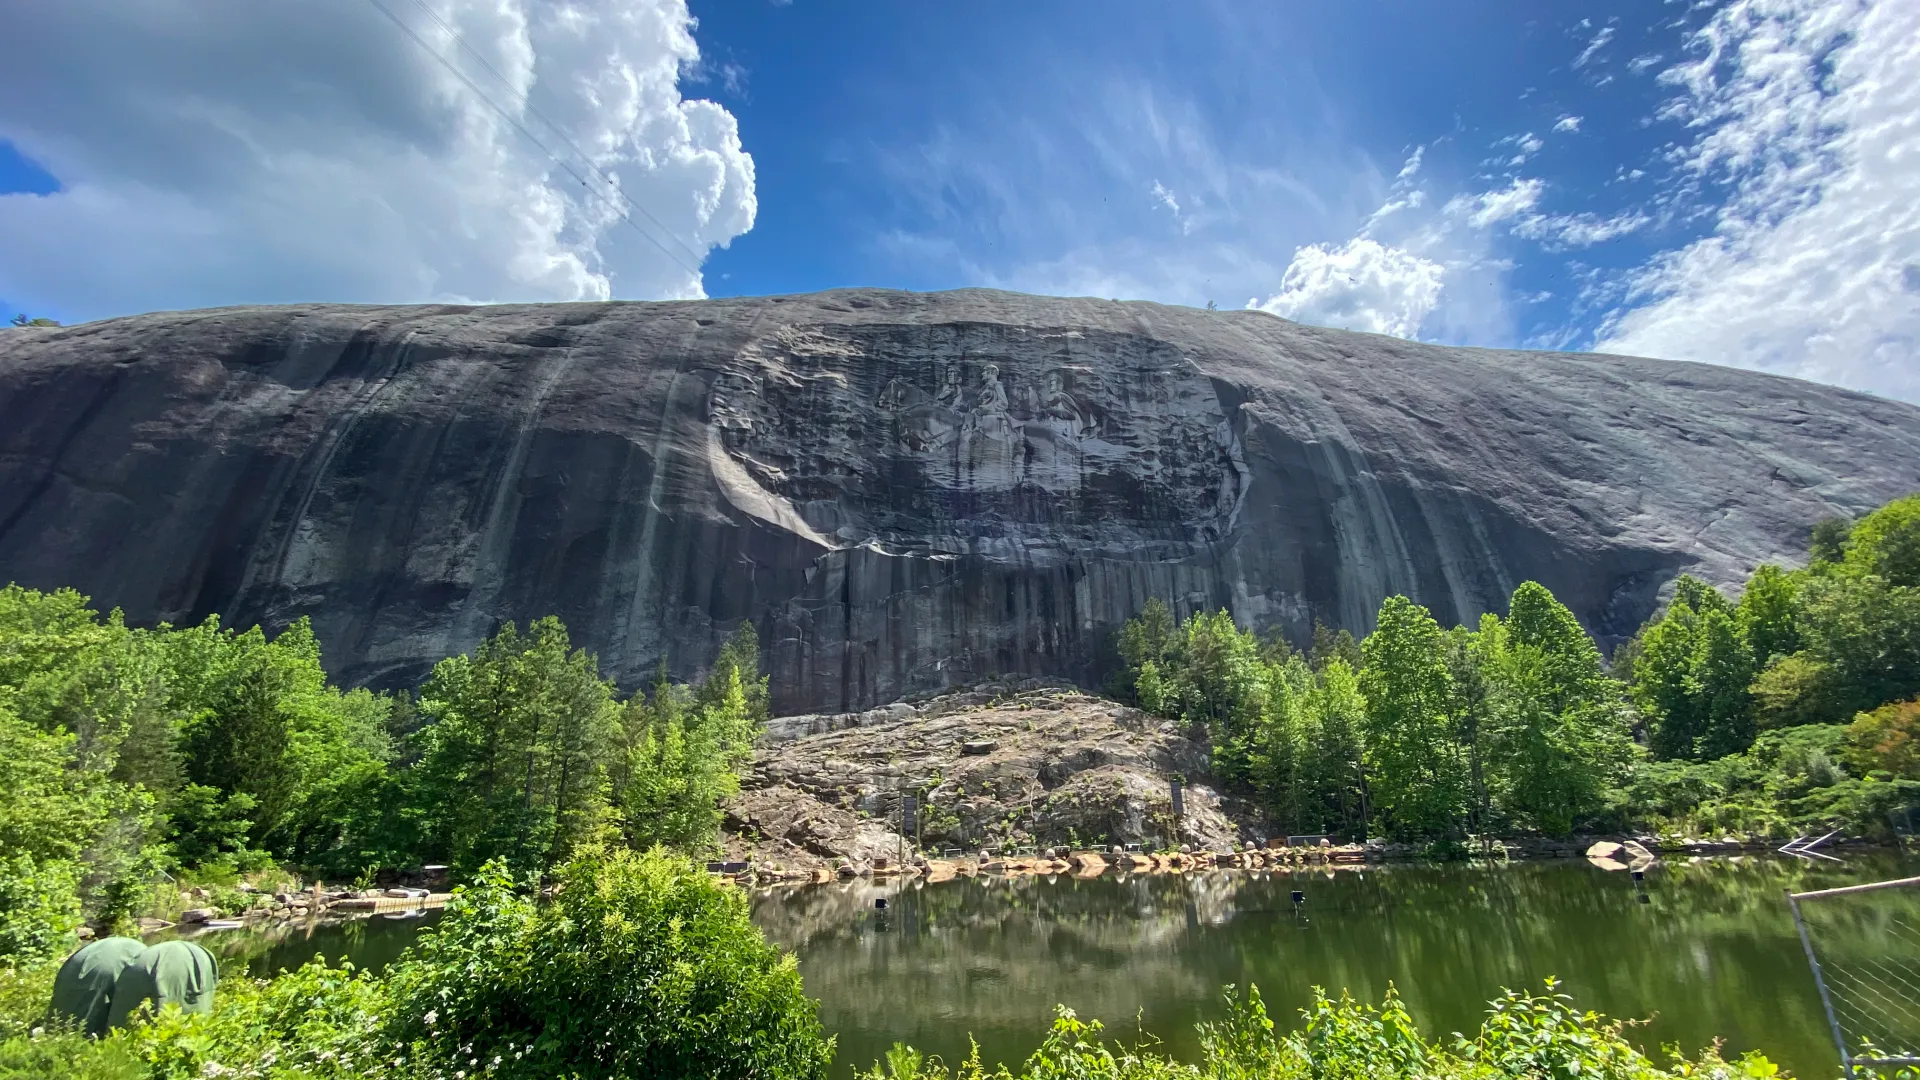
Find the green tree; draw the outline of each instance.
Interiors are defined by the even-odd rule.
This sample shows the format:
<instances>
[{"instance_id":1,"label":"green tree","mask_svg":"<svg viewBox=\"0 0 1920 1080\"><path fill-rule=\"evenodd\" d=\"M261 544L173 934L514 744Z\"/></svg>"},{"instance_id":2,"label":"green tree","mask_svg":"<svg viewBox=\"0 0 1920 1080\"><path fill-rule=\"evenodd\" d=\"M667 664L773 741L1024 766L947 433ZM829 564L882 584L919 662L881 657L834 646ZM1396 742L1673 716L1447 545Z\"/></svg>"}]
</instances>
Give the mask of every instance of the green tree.
<instances>
[{"instance_id":1,"label":"green tree","mask_svg":"<svg viewBox=\"0 0 1920 1080\"><path fill-rule=\"evenodd\" d=\"M1697 614L1716 609L1731 614L1732 606L1718 589L1688 574L1682 574L1676 580L1672 602L1674 606L1684 605L1690 610Z\"/></svg>"},{"instance_id":2,"label":"green tree","mask_svg":"<svg viewBox=\"0 0 1920 1080\"><path fill-rule=\"evenodd\" d=\"M1709 760L1744 751L1753 741L1756 730L1749 687L1754 677L1752 654L1735 618L1722 609L1710 608L1701 615L1696 631L1696 654L1689 682L1700 726L1695 755Z\"/></svg>"},{"instance_id":3,"label":"green tree","mask_svg":"<svg viewBox=\"0 0 1920 1080\"><path fill-rule=\"evenodd\" d=\"M1844 564L1849 571L1877 576L1892 587L1920 587L1920 493L1892 501L1860 520L1852 529L1845 549Z\"/></svg>"},{"instance_id":4,"label":"green tree","mask_svg":"<svg viewBox=\"0 0 1920 1080\"><path fill-rule=\"evenodd\" d=\"M47 736L63 747L67 794L89 823L73 842L79 845L67 854L18 849L36 860L36 875L72 873L82 909L89 917L110 921L122 912L136 887L152 870L161 840L154 799L177 781L172 722L159 681L157 659L143 637L126 630L117 611L102 619L72 589L45 593L10 585L0 591L0 703L21 741L26 730ZM39 804L35 786L22 776L19 806ZM20 741L21 762L41 759Z\"/></svg>"},{"instance_id":5,"label":"green tree","mask_svg":"<svg viewBox=\"0 0 1920 1080\"><path fill-rule=\"evenodd\" d=\"M1444 634L1443 654L1452 686L1447 709L1458 743L1466 756L1470 794L1470 826L1476 831L1485 831L1493 825L1492 789L1489 780L1489 740L1494 734L1490 713L1493 702L1485 648L1503 639L1499 617L1489 613L1483 615L1478 632L1457 625Z\"/></svg>"},{"instance_id":6,"label":"green tree","mask_svg":"<svg viewBox=\"0 0 1920 1080\"><path fill-rule=\"evenodd\" d=\"M1362 644L1363 661L1359 681L1366 704L1364 739L1370 797L1377 820L1398 837L1435 839L1459 837L1464 823L1469 800L1467 766L1447 709L1454 687L1442 653L1442 632L1428 610L1401 596L1392 596L1380 608L1376 629Z\"/></svg>"},{"instance_id":7,"label":"green tree","mask_svg":"<svg viewBox=\"0 0 1920 1080\"><path fill-rule=\"evenodd\" d=\"M250 844L255 831L253 797L243 792L227 793L216 787L188 783L172 794L165 804L168 826L167 835L175 858L182 865L196 867L218 866L243 871L258 869L271 863L270 855Z\"/></svg>"},{"instance_id":8,"label":"green tree","mask_svg":"<svg viewBox=\"0 0 1920 1080\"><path fill-rule=\"evenodd\" d=\"M1802 631L1809 656L1822 670L1818 683L1824 721L1843 721L1858 711L1920 694L1920 587L1897 586L1874 574L1815 575L1806 582L1801 593Z\"/></svg>"},{"instance_id":9,"label":"green tree","mask_svg":"<svg viewBox=\"0 0 1920 1080\"><path fill-rule=\"evenodd\" d=\"M1748 643L1756 666L1763 668L1775 658L1791 655L1801 648L1801 639L1797 611L1798 587L1793 576L1771 564L1761 564L1750 577L1737 608L1738 626Z\"/></svg>"},{"instance_id":10,"label":"green tree","mask_svg":"<svg viewBox=\"0 0 1920 1080\"><path fill-rule=\"evenodd\" d=\"M225 796L244 795L249 801L256 840L272 829L289 807L296 792L297 776L291 754L289 703L294 687L292 674L268 648L257 627L235 643L238 653L216 693L188 724L185 741L188 775L192 782L215 790Z\"/></svg>"},{"instance_id":11,"label":"green tree","mask_svg":"<svg viewBox=\"0 0 1920 1080\"><path fill-rule=\"evenodd\" d=\"M523 635L509 622L470 655L442 660L420 692L418 707L435 722L422 733L425 745L416 792L429 810L426 826L435 846L457 866L470 870L495 857L526 870L554 865L606 820L606 764L616 741L617 723L609 684L600 678L592 655L571 649L566 629L552 617L534 622Z\"/></svg>"},{"instance_id":12,"label":"green tree","mask_svg":"<svg viewBox=\"0 0 1920 1080\"><path fill-rule=\"evenodd\" d=\"M41 732L15 715L5 696L0 696L0 964L37 960L51 954L81 919L78 891L81 868L80 859L90 840L106 825L107 814L97 791L87 790L87 780L99 781L98 774L71 769L74 736Z\"/></svg>"},{"instance_id":13,"label":"green tree","mask_svg":"<svg viewBox=\"0 0 1920 1080\"><path fill-rule=\"evenodd\" d=\"M1562 835L1579 821L1597 813L1605 803L1612 783L1629 758L1623 701L1618 687L1602 670L1598 650L1572 614L1541 585L1527 581L1515 591L1506 623L1484 622L1479 651L1489 672L1492 735L1489 756L1495 760L1501 809L1510 821Z\"/></svg>"},{"instance_id":14,"label":"green tree","mask_svg":"<svg viewBox=\"0 0 1920 1080\"><path fill-rule=\"evenodd\" d=\"M1777 657L1756 676L1749 689L1753 697L1756 722L1761 728L1778 728L1830 721L1843 714L1836 677L1827 665L1806 650L1788 656Z\"/></svg>"},{"instance_id":15,"label":"green tree","mask_svg":"<svg viewBox=\"0 0 1920 1080\"><path fill-rule=\"evenodd\" d=\"M1333 658L1340 658L1353 670L1358 671L1362 664L1361 647L1350 632L1344 628L1336 631L1316 619L1314 625L1309 653L1309 662L1317 671Z\"/></svg>"},{"instance_id":16,"label":"green tree","mask_svg":"<svg viewBox=\"0 0 1920 1080\"><path fill-rule=\"evenodd\" d=\"M1694 611L1684 603L1674 602L1663 615L1648 625L1639 636L1640 648L1633 666L1632 696L1649 723L1649 748L1657 759L1692 758L1705 721L1698 707L1693 676L1697 644Z\"/></svg>"},{"instance_id":17,"label":"green tree","mask_svg":"<svg viewBox=\"0 0 1920 1080\"><path fill-rule=\"evenodd\" d=\"M1270 821L1294 833L1317 832L1326 827L1326 807L1321 791L1324 777L1316 770L1317 720L1310 703L1314 675L1303 661L1258 665L1259 676L1265 684L1258 696L1257 712L1237 735L1226 743L1215 741L1215 772L1232 785L1253 790Z\"/></svg>"},{"instance_id":18,"label":"green tree","mask_svg":"<svg viewBox=\"0 0 1920 1080\"><path fill-rule=\"evenodd\" d=\"M1878 771L1909 780L1920 780L1920 701L1910 700L1886 705L1871 711L1860 713L1847 728L1847 759L1862 776Z\"/></svg>"},{"instance_id":19,"label":"green tree","mask_svg":"<svg viewBox=\"0 0 1920 1080\"><path fill-rule=\"evenodd\" d=\"M1320 670L1318 684L1310 688L1303 706L1310 720L1307 771L1314 781L1312 801L1320 823L1316 831L1331 829L1352 836L1365 836L1367 811L1363 747L1360 734L1365 724L1365 706L1356 672L1340 656L1332 656Z\"/></svg>"},{"instance_id":20,"label":"green tree","mask_svg":"<svg viewBox=\"0 0 1920 1080\"><path fill-rule=\"evenodd\" d=\"M1258 638L1237 628L1230 613L1223 609L1210 615L1196 613L1184 624L1177 648L1178 663L1169 681L1174 698L1180 702L1180 718L1190 727L1200 732L1217 732L1226 740L1247 734L1257 722L1266 705L1268 686Z\"/></svg>"},{"instance_id":21,"label":"green tree","mask_svg":"<svg viewBox=\"0 0 1920 1080\"><path fill-rule=\"evenodd\" d=\"M1852 524L1850 520L1843 517L1830 517L1816 522L1812 527L1809 540L1809 557L1814 564L1837 564L1844 560Z\"/></svg>"},{"instance_id":22,"label":"green tree","mask_svg":"<svg viewBox=\"0 0 1920 1080\"><path fill-rule=\"evenodd\" d=\"M718 664L705 681L691 692L660 677L650 698L639 694L626 704L622 719L629 749L616 792L622 828L630 844L638 848L666 845L683 851L701 851L712 846L720 824L724 802L738 791L737 771L750 757L752 745L764 725L745 687L759 682L756 655L742 648L730 663Z\"/></svg>"},{"instance_id":23,"label":"green tree","mask_svg":"<svg viewBox=\"0 0 1920 1080\"><path fill-rule=\"evenodd\" d=\"M743 621L722 645L708 674L695 688L695 700L702 708L719 705L724 701L741 710L741 723L755 727L764 724L769 714L769 690L767 677L761 674L758 635L751 622Z\"/></svg>"},{"instance_id":24,"label":"green tree","mask_svg":"<svg viewBox=\"0 0 1920 1080\"><path fill-rule=\"evenodd\" d=\"M1136 677L1150 667L1157 675L1164 667L1175 629L1172 613L1164 601L1155 596L1149 599L1138 614L1124 624L1117 640L1117 650L1128 669ZM1159 707L1146 705L1137 686L1130 683L1124 688L1134 692L1138 701L1151 712L1159 712Z\"/></svg>"}]
</instances>

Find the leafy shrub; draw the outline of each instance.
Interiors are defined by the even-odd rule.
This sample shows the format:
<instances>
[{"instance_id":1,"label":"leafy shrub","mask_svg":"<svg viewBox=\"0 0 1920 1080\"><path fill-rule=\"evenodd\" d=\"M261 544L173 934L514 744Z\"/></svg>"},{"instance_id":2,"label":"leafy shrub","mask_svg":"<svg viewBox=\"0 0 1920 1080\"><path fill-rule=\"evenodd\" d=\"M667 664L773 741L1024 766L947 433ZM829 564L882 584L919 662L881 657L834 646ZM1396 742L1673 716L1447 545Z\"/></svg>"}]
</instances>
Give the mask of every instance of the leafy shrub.
<instances>
[{"instance_id":1,"label":"leafy shrub","mask_svg":"<svg viewBox=\"0 0 1920 1080\"><path fill-rule=\"evenodd\" d=\"M42 1080L47 1077L99 1080L199 1080L229 1076L311 1080L395 1074L381 1067L391 1062L374 1058L376 1023L383 997L379 981L347 968L334 968L319 960L270 981L236 978L221 981L217 1008L210 1014L186 1014L170 1006L149 1023L96 1040L68 1027L42 1027L56 965L0 971L0 1080Z\"/></svg>"},{"instance_id":2,"label":"leafy shrub","mask_svg":"<svg viewBox=\"0 0 1920 1080\"><path fill-rule=\"evenodd\" d=\"M743 893L695 871L688 861L658 849L646 854L590 847L560 871L552 899L543 905L523 894L499 864L489 864L391 978L387 1037L405 1058L440 1071L504 1077L748 1076L774 1078L824 1076L833 1053L791 957L767 942L750 922Z\"/></svg>"},{"instance_id":3,"label":"leafy shrub","mask_svg":"<svg viewBox=\"0 0 1920 1080\"><path fill-rule=\"evenodd\" d=\"M1858 714L1847 730L1846 760L1862 775L1881 770L1903 779L1920 780L1920 700L1907 700Z\"/></svg>"},{"instance_id":4,"label":"leafy shrub","mask_svg":"<svg viewBox=\"0 0 1920 1080\"><path fill-rule=\"evenodd\" d=\"M1778 1068L1759 1053L1728 1061L1712 1046L1693 1062L1676 1054L1671 1069L1662 1069L1625 1040L1623 1022L1575 1009L1550 978L1544 996L1507 991L1491 1003L1487 1018L1473 1039L1455 1033L1450 1043L1425 1042L1392 989L1379 1007L1358 1003L1345 994L1334 1001L1317 988L1298 1031L1277 1035L1256 987L1240 998L1227 986L1225 1019L1199 1025L1201 1061L1191 1064L1177 1062L1143 1046L1126 1047L1104 1041L1101 1026L1061 1007L1042 1046L1023 1065L1017 1080L1441 1080L1766 1080L1778 1078ZM1016 1080L1004 1065L989 1073L978 1060L978 1050L954 1073L908 1047L897 1044L882 1062L858 1077L864 1080Z\"/></svg>"},{"instance_id":5,"label":"leafy shrub","mask_svg":"<svg viewBox=\"0 0 1920 1080\"><path fill-rule=\"evenodd\" d=\"M78 866L69 862L37 860L23 852L0 858L0 960L33 961L53 955L80 921L80 905L75 891Z\"/></svg>"},{"instance_id":6,"label":"leafy shrub","mask_svg":"<svg viewBox=\"0 0 1920 1080\"><path fill-rule=\"evenodd\" d=\"M386 999L383 982L347 966L333 967L320 958L271 980L229 979L220 983L218 1008L208 1014L188 1014L169 1006L151 1022L111 1036L105 1044L123 1046L153 1080L200 1080L213 1077L341 1078L391 1074L400 1064L384 1054L377 1030Z\"/></svg>"}]
</instances>

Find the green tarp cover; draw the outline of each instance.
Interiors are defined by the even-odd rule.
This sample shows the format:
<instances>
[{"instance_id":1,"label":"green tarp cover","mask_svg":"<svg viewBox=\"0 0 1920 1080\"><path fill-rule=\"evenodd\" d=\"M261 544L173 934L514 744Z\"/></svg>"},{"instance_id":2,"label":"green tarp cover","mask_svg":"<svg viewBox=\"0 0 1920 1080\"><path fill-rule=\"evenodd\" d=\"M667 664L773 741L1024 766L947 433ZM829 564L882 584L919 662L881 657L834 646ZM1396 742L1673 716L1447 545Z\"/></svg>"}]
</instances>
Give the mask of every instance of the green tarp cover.
<instances>
[{"instance_id":1,"label":"green tarp cover","mask_svg":"<svg viewBox=\"0 0 1920 1080\"><path fill-rule=\"evenodd\" d=\"M216 961L204 948L191 942L166 941L145 949L121 970L115 984L110 1005L109 1026L122 1028L143 1003L151 1001L158 1006L175 1003L186 1012L211 1012L218 973Z\"/></svg>"},{"instance_id":2,"label":"green tarp cover","mask_svg":"<svg viewBox=\"0 0 1920 1080\"><path fill-rule=\"evenodd\" d=\"M116 981L124 967L147 948L141 941L125 937L110 937L86 944L70 956L55 975L50 1012L57 1019L70 1019L80 1024L87 1034L97 1036L104 1034L108 1027L109 1007Z\"/></svg>"}]
</instances>

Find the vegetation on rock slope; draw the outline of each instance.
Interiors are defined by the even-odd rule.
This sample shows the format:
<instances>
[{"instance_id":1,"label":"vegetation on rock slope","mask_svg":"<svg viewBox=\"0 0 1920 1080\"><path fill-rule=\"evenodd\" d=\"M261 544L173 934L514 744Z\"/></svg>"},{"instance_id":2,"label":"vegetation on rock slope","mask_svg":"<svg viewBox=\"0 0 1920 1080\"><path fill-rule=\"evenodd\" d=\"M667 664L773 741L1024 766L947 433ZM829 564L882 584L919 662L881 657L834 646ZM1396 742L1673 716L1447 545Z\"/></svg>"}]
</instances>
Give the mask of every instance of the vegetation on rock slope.
<instances>
[{"instance_id":1,"label":"vegetation on rock slope","mask_svg":"<svg viewBox=\"0 0 1920 1080\"><path fill-rule=\"evenodd\" d=\"M1850 527L1833 521L1816 528L1808 567L1793 572L1764 564L1753 573L1737 603L1692 577L1681 577L1668 607L1616 651L1611 673L1571 613L1536 582L1515 589L1507 616L1484 615L1477 627L1441 628L1427 610L1399 596L1387 598L1366 641L1320 631L1306 655L1239 629L1224 611L1175 623L1165 605L1153 601L1121 634L1127 688L1143 707L1211 740L1215 773L1284 831L1454 842L1474 834L1534 830L1561 835L1576 827L1776 835L1837 829L1884 836L1920 799L1920 536L1920 495L1891 503Z\"/></svg>"},{"instance_id":2,"label":"vegetation on rock slope","mask_svg":"<svg viewBox=\"0 0 1920 1080\"><path fill-rule=\"evenodd\" d=\"M709 678L620 700L555 619L504 629L470 654L443 661L414 695L342 691L326 684L313 634L303 622L274 637L217 625L139 630L88 610L84 597L7 587L0 607L0 963L0 1076L421 1075L822 1075L832 1054L790 963L750 928L740 897L654 845L708 846L766 707L750 629L736 637ZM1616 654L1611 674L1568 611L1532 582L1516 590L1508 615L1445 631L1412 601L1390 597L1365 642L1322 632L1306 655L1239 630L1225 614L1174 621L1154 604L1121 635L1131 690L1144 707L1207 739L1214 771L1287 827L1454 842L1473 832L1647 823L1683 829L1874 829L1920 798L1920 497L1895 502L1851 527L1818 529L1806 570L1758 569L1737 603L1684 578L1671 605ZM274 862L343 875L433 859L447 859L474 880L441 931L380 978L314 965L269 983L238 983L212 1017L174 1015L97 1043L63 1031L30 1035L55 954L82 918L105 925L126 917L163 868L225 879ZM1193 1065L1114 1045L1066 1011L1019 1076L1653 1075L1664 1072L1624 1044L1618 1028L1549 996L1507 995L1475 1039L1425 1043L1399 1008L1316 1000L1300 1033L1278 1036L1255 996L1235 1001ZM1769 1075L1764 1059L1725 1063L1711 1055L1672 1074ZM877 1075L944 1075L905 1047ZM551 904L532 897L541 880L555 886Z\"/></svg>"}]
</instances>

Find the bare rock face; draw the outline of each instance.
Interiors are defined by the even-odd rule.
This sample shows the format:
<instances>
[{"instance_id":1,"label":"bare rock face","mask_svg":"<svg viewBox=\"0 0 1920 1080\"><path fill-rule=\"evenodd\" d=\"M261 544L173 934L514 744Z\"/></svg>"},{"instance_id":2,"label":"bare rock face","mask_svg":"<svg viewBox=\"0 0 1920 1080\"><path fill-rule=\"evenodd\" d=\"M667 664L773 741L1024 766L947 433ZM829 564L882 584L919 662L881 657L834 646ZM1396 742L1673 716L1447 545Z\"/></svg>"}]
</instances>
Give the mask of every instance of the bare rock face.
<instances>
[{"instance_id":1,"label":"bare rock face","mask_svg":"<svg viewBox=\"0 0 1920 1080\"><path fill-rule=\"evenodd\" d=\"M854 289L808 296L690 302L391 308L320 305L155 314L65 328L0 330L0 577L39 587L71 585L141 622L222 617L272 626L310 615L339 678L401 684L507 621L554 613L629 687L665 663L678 676L694 674L742 619L761 631L778 712L840 713L1011 673L1097 680L1113 627L1156 595L1184 610L1228 606L1243 623L1304 637L1315 619L1365 632L1382 597L1405 592L1451 623L1503 608L1513 586L1534 578L1557 593L1603 641L1632 632L1680 570L1731 583L1763 559L1794 559L1815 519L1864 510L1920 486L1920 409L1753 372L1618 357L1454 349L1295 325L1266 315L971 291L924 295Z\"/></svg>"},{"instance_id":2,"label":"bare rock face","mask_svg":"<svg viewBox=\"0 0 1920 1080\"><path fill-rule=\"evenodd\" d=\"M1180 733L1175 724L1069 687L1024 684L1000 688L985 700L974 691L941 695L899 715L877 711L803 733L776 727L763 738L727 812L729 854L788 867L814 867L844 857L864 864L901 850L902 793L918 792L915 831L927 851L994 849L1129 844L1158 848L1186 844L1201 850L1228 850L1236 841L1265 839L1254 821L1244 837L1211 783L1207 745ZM1168 777L1187 777L1180 817L1173 816Z\"/></svg>"}]
</instances>

